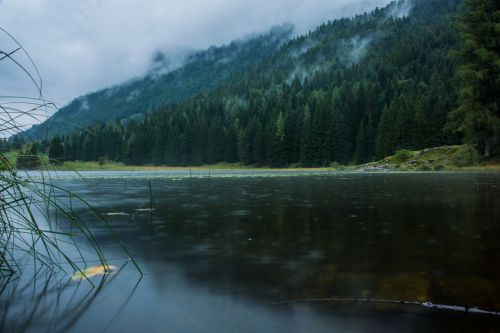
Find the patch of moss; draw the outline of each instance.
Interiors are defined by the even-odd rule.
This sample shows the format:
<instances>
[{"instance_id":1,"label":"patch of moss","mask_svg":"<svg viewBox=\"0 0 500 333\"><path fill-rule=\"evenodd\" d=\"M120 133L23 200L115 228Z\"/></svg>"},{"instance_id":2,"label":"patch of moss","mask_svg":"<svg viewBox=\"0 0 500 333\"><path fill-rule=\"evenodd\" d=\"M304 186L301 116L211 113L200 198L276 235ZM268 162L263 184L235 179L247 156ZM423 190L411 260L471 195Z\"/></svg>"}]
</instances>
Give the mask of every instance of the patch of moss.
<instances>
[{"instance_id":1,"label":"patch of moss","mask_svg":"<svg viewBox=\"0 0 500 333\"><path fill-rule=\"evenodd\" d=\"M441 171L445 170L445 167L441 164L436 164L435 166L434 164L433 170L436 171Z\"/></svg>"},{"instance_id":2,"label":"patch of moss","mask_svg":"<svg viewBox=\"0 0 500 333\"><path fill-rule=\"evenodd\" d=\"M410 150L400 149L402 150L398 150L393 156L393 161L395 161L397 163L401 163L406 162L412 158L413 154Z\"/></svg>"},{"instance_id":3,"label":"patch of moss","mask_svg":"<svg viewBox=\"0 0 500 333\"><path fill-rule=\"evenodd\" d=\"M417 171L432 171L432 170L431 166L424 164L422 165L421 165L417 167Z\"/></svg>"}]
</instances>

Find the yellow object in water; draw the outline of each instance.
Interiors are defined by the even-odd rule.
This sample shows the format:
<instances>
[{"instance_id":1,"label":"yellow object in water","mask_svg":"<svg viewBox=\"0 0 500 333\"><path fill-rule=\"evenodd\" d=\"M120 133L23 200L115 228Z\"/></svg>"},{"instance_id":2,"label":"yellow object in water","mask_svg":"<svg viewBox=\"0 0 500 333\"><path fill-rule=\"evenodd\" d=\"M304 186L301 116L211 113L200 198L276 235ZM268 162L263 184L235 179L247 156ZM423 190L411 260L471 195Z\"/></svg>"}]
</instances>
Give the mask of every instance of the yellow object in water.
<instances>
[{"instance_id":1,"label":"yellow object in water","mask_svg":"<svg viewBox=\"0 0 500 333\"><path fill-rule=\"evenodd\" d=\"M98 266L94 266L86 269L82 271L78 271L73 274L72 276L72 280L75 281L80 281L86 278L88 278L92 277L96 275L103 275L111 273L117 270L118 268L114 266L104 265L100 265Z\"/></svg>"}]
</instances>

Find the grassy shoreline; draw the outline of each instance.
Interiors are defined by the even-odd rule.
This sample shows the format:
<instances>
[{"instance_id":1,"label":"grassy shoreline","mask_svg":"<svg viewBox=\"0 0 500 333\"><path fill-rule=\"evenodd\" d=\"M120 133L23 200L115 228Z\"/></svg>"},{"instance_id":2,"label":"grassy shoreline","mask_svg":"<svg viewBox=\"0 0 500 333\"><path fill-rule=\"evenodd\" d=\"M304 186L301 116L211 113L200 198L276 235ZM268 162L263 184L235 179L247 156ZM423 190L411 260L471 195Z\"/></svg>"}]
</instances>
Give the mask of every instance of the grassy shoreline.
<instances>
[{"instance_id":1,"label":"grassy shoreline","mask_svg":"<svg viewBox=\"0 0 500 333\"><path fill-rule=\"evenodd\" d=\"M50 170L59 171L190 171L188 170L197 171L215 171L219 170L226 171L230 170L239 171L309 171L336 170L335 168L329 167L314 167L310 168L298 167L282 167L278 168L274 167L261 167L244 165L239 163L225 163L209 165L193 166L173 166L139 165L126 165L122 163L111 161L102 166L97 162L82 162L76 161L74 162L67 162L60 166L50 166Z\"/></svg>"},{"instance_id":2,"label":"grassy shoreline","mask_svg":"<svg viewBox=\"0 0 500 333\"><path fill-rule=\"evenodd\" d=\"M274 167L252 167L229 165L213 165L185 167L177 166L148 166L150 165L141 166L123 165L116 163L104 166L100 166L96 163L84 163L81 165L69 167L65 166L50 167L49 171L129 171L133 172L148 171L210 171L264 171L277 172L281 171L286 172L323 171L350 172L379 172L386 171L411 173L412 172L500 172L500 164L493 165L489 164L464 167L447 168L440 170L429 170L407 169L398 168L376 169L365 169L360 165L353 165L340 168L328 167Z\"/></svg>"},{"instance_id":3,"label":"grassy shoreline","mask_svg":"<svg viewBox=\"0 0 500 333\"><path fill-rule=\"evenodd\" d=\"M477 156L470 156L470 149L463 146L448 146L429 148L416 151L400 151L379 161L362 164L340 165L336 164L326 167L300 167L295 166L283 167L266 167L246 165L239 163L222 163L210 165L188 166L126 165L120 162L113 161L99 162L68 161L61 165L48 165L48 156L42 155L42 159L48 170L55 171L190 171L226 170L239 171L282 171L286 172L303 171L349 171L376 172L387 171L406 172L441 171L500 172L500 156L487 159L482 159ZM14 165L17 157L17 152L3 153Z\"/></svg>"}]
</instances>

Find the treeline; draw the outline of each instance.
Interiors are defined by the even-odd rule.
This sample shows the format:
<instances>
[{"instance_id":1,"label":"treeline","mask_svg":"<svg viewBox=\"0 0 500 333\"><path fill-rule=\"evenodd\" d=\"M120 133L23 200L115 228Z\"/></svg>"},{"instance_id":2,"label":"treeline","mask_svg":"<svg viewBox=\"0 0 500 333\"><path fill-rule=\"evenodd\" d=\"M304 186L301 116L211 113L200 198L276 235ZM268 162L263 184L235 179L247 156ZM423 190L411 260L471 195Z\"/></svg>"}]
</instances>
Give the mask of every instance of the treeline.
<instances>
[{"instance_id":1,"label":"treeline","mask_svg":"<svg viewBox=\"0 0 500 333\"><path fill-rule=\"evenodd\" d=\"M127 125L117 124L99 125L63 138L65 154L75 160L96 160L103 156L130 164L145 164L193 165L222 162L241 162L248 164L281 166L297 163L304 166L327 165L332 162L347 163L352 161L363 162L384 156L399 148L418 148L443 144L450 142L442 130L446 120L446 112L452 107L441 100L438 92L444 90L445 85L439 79L431 84L426 92L419 92L416 84L408 82L394 98L379 83L338 81L344 83L327 90L313 88L315 81L305 85L296 80L290 85L285 85L271 91L253 90L245 98L237 97L227 98L212 96L200 97L189 103L170 107L166 110L149 115L142 122L130 121Z\"/></svg>"}]
</instances>

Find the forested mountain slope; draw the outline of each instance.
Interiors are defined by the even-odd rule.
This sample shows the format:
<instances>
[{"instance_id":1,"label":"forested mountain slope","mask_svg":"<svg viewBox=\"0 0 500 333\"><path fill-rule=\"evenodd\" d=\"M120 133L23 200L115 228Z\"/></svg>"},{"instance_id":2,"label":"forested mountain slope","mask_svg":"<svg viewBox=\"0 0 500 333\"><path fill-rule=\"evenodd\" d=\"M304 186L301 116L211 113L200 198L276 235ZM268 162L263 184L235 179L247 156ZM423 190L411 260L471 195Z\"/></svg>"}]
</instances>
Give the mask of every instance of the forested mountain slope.
<instances>
[{"instance_id":1,"label":"forested mountain slope","mask_svg":"<svg viewBox=\"0 0 500 333\"><path fill-rule=\"evenodd\" d=\"M394 3L370 13L326 23L310 33L290 40L276 51L206 93L190 98L180 103L168 105L138 121L120 122L96 125L85 131L77 131L63 138L66 155L73 159L90 160L106 157L132 164L150 164L191 165L222 162L242 162L248 164L281 166L297 163L304 166L325 165L335 162L364 162L385 156L401 148L413 149L451 143L458 140L444 129L448 113L456 106L455 61L449 53L458 43L451 17L459 8L460 0L416 0Z\"/></svg>"},{"instance_id":2,"label":"forested mountain slope","mask_svg":"<svg viewBox=\"0 0 500 333\"><path fill-rule=\"evenodd\" d=\"M262 59L275 52L284 42L290 38L293 30L292 25L283 25L272 28L268 33L243 40L239 40L220 47L212 47L206 50L190 54L183 60L184 64L172 71L168 71L171 62L167 56L159 52L155 56L152 62L150 71L143 77L134 79L123 84L105 89L79 97L63 108L42 124L34 127L26 132L29 137L40 139L58 134L65 134L75 129L103 122L113 121L144 113L172 103L181 101L200 93L209 91L232 76L245 70L250 65Z\"/></svg>"}]
</instances>

